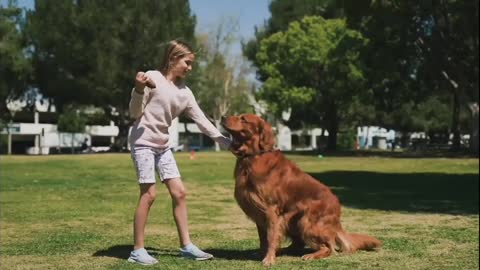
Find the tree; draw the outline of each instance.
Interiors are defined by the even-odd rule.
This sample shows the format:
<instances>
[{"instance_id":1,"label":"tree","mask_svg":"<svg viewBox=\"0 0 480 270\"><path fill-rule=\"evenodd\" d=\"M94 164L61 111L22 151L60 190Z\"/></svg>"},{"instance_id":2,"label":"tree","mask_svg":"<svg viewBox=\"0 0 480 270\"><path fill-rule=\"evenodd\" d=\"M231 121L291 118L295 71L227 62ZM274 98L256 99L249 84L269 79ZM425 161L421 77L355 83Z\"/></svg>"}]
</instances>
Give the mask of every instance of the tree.
<instances>
[{"instance_id":1,"label":"tree","mask_svg":"<svg viewBox=\"0 0 480 270\"><path fill-rule=\"evenodd\" d=\"M267 28L269 33L273 33L286 30L291 22L301 20L306 16L320 16L326 19L334 19L343 17L343 8L345 1L327 0L277 0L270 3L270 9L272 16L268 22L268 26Z\"/></svg>"},{"instance_id":2,"label":"tree","mask_svg":"<svg viewBox=\"0 0 480 270\"><path fill-rule=\"evenodd\" d=\"M271 17L265 25L264 29L256 32L256 39L250 41L244 45L244 53L258 66L256 57L261 40L276 32L285 30L292 21L298 20L308 15L318 15L328 19L342 18L346 20L348 27L359 31L370 41L361 56L365 64L363 68L365 85L371 93L367 97L367 102L363 99L356 99L351 110L357 113L347 122L353 125L379 125L389 128L395 128L403 131L412 130L413 126L395 126L398 122L394 120L399 109L413 108L403 104L413 102L415 104L423 102L434 90L425 85L418 85L418 81L411 77L419 65L419 59L415 52L415 40L410 33L415 30L411 22L411 15L403 9L409 4L395 4L391 1L353 0L338 1L324 0L273 0L270 5ZM267 78L260 70L257 77L263 81ZM412 111L403 111L403 117L411 116ZM406 124L413 121L401 121Z\"/></svg>"},{"instance_id":3,"label":"tree","mask_svg":"<svg viewBox=\"0 0 480 270\"><path fill-rule=\"evenodd\" d=\"M446 120L436 115L450 115L449 125L447 133L453 132L454 136L452 146L455 151L460 147L460 133L467 133L469 119L475 118L475 109L471 112L470 117L462 117L478 103L478 1L426 1L367 1L368 9L361 9L354 1L347 1L350 5L346 12L352 27L358 27L375 45L371 51L387 50L386 53L379 53L377 57L369 57L380 63L391 63L387 55L395 55L397 60L394 66L401 75L395 84L408 86L407 91L409 100L402 100L396 107L405 107L402 103L414 101L416 108L426 106L433 98L442 105L435 109L443 108L448 111L434 115L424 123L427 130L431 130L440 125ZM382 86L379 79L371 81L376 83L378 93L384 93L387 88ZM381 32L389 32L390 39L383 38ZM411 113L407 113L408 117L416 117ZM381 68L377 70L387 70Z\"/></svg>"},{"instance_id":4,"label":"tree","mask_svg":"<svg viewBox=\"0 0 480 270\"><path fill-rule=\"evenodd\" d=\"M195 18L191 13L188 0L159 0L117 1L111 0L101 1L89 0L75 1L53 0L36 0L35 9L29 12L27 29L31 44L36 73L36 83L44 95L53 99L57 108L62 108L64 104L75 103L80 104L92 104L102 107L110 118L119 126L120 134L116 143L120 148L125 146L131 120L128 114L128 105L135 75L138 70L155 69L160 64L166 42L172 39L181 38L190 43L194 43Z\"/></svg>"},{"instance_id":5,"label":"tree","mask_svg":"<svg viewBox=\"0 0 480 270\"><path fill-rule=\"evenodd\" d=\"M270 2L269 10L270 8L271 17L259 28L255 27L255 38L242 44L244 54L254 65L258 67L256 56L259 49L260 42L264 39L277 32L286 30L291 22L300 20L307 16L320 16L326 19L337 18L341 18L343 13L342 5L345 1L323 0L274 0ZM257 76L262 81L264 80L262 72L258 72Z\"/></svg>"},{"instance_id":6,"label":"tree","mask_svg":"<svg viewBox=\"0 0 480 270\"><path fill-rule=\"evenodd\" d=\"M85 126L86 124L84 116L80 115L79 111L74 108L70 106L59 116L58 122L58 126L57 128L59 132L66 132L71 134L71 151L74 155L74 137L75 133L83 133L85 130Z\"/></svg>"},{"instance_id":7,"label":"tree","mask_svg":"<svg viewBox=\"0 0 480 270\"><path fill-rule=\"evenodd\" d=\"M478 1L443 0L439 1L348 0L342 1L318 0L273 0L270 5L271 17L262 28L256 31L256 37L244 45L244 54L258 66L257 53L261 41L278 31L284 31L292 21L298 20L307 15L318 15L328 18L344 18L347 22L348 27L359 31L369 42L364 54L366 84L372 93L373 98L368 102L373 106L364 107L361 123L365 125L378 125L406 132L419 130L428 131L434 130L445 123L444 115L450 115L448 131L455 133L453 146L458 148L461 129L465 133L468 122L474 122L471 134L478 134L478 118L478 114L478 86ZM433 99L438 106L434 109L439 113L432 115L429 120L415 115L431 104ZM257 75L260 80L265 81L266 77L260 70ZM468 108L472 108L470 117L462 117L468 112ZM478 145L478 136L470 136L477 139L470 145ZM421 125L417 125L421 119L426 120Z\"/></svg>"},{"instance_id":8,"label":"tree","mask_svg":"<svg viewBox=\"0 0 480 270\"><path fill-rule=\"evenodd\" d=\"M211 115L217 128L221 128L220 122L222 117L231 114L248 111L250 108L248 101L248 96L251 89L251 83L248 82L247 77L248 70L242 58L235 58L230 52L233 42L237 41L238 24L233 18L222 20L215 29L209 33L199 37L199 43L202 47L199 62L199 74L197 88L197 96L198 100L206 114ZM219 145L215 141L215 149L219 151Z\"/></svg>"},{"instance_id":9,"label":"tree","mask_svg":"<svg viewBox=\"0 0 480 270\"><path fill-rule=\"evenodd\" d=\"M2 77L0 81L0 121L9 121L11 116L6 104L23 95L27 88L27 84L31 70L31 64L24 51L26 46L24 37L21 31L23 24L22 10L15 6L15 2L10 1L6 7L0 5L0 73Z\"/></svg>"},{"instance_id":10,"label":"tree","mask_svg":"<svg viewBox=\"0 0 480 270\"><path fill-rule=\"evenodd\" d=\"M266 75L266 79L260 93L260 98L267 101L271 110L279 115L283 111L291 108L293 121L299 122L303 120L307 124L315 124L326 127L329 133L328 147L331 151L336 149L336 138L340 123L352 112L343 108L352 109L355 102L365 98L368 94L363 86L364 79L360 54L367 42L359 32L348 29L344 20L337 19L326 20L321 17L306 17L299 22L293 22L285 32L279 32L262 41L256 57L259 63L260 72ZM297 115L310 116L302 119L296 118Z\"/></svg>"},{"instance_id":11,"label":"tree","mask_svg":"<svg viewBox=\"0 0 480 270\"><path fill-rule=\"evenodd\" d=\"M417 122L420 118L414 119L419 108L428 106L433 98L440 103L436 110L442 108L447 111L433 115L421 125L429 131L445 122L444 115L450 115L448 131L454 134L453 149L457 150L460 145L460 133L468 119L462 117L472 104L478 104L478 1L359 1L348 0L345 6L345 13L350 26L359 30L371 40L368 66L373 67L368 75L375 95L377 111L387 117L377 117L383 126L398 125L398 110L411 107L412 111L404 111L403 116L412 118L410 123ZM416 126L403 126L402 129L411 130Z\"/></svg>"},{"instance_id":12,"label":"tree","mask_svg":"<svg viewBox=\"0 0 480 270\"><path fill-rule=\"evenodd\" d=\"M479 23L478 19L479 9L479 1L425 1L419 4L417 9L416 20L419 27L417 43L425 60L424 64L429 67L427 75L435 79L435 84L440 85L450 90L452 101L452 111L451 130L453 134L453 149L458 150L460 146L461 124L461 116L462 110L469 110L472 104L478 104L479 97L478 92L478 78L479 74L478 63L479 48L478 29ZM476 111L472 110L471 117L475 115Z\"/></svg>"}]
</instances>

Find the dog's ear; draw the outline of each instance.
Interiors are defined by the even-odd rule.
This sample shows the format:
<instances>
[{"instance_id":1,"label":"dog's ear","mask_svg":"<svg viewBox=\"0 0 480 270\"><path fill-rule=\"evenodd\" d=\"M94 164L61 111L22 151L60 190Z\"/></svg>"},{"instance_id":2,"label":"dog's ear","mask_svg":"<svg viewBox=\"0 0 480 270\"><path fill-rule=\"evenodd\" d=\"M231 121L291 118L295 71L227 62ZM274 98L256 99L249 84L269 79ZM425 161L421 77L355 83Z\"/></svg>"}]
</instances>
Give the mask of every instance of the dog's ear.
<instances>
[{"instance_id":1,"label":"dog's ear","mask_svg":"<svg viewBox=\"0 0 480 270\"><path fill-rule=\"evenodd\" d=\"M259 146L260 150L266 151L271 150L274 148L275 142L275 136L272 128L270 124L269 124L265 121L263 121L260 131L260 139Z\"/></svg>"}]
</instances>

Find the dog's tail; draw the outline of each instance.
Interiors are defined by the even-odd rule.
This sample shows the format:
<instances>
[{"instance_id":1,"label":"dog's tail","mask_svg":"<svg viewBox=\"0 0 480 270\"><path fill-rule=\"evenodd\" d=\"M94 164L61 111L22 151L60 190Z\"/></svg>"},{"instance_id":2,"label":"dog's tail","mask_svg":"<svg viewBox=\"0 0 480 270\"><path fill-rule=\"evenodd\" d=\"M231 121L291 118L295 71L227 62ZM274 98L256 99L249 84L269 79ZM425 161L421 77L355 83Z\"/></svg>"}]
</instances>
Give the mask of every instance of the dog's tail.
<instances>
[{"instance_id":1,"label":"dog's tail","mask_svg":"<svg viewBox=\"0 0 480 270\"><path fill-rule=\"evenodd\" d=\"M343 230L338 232L336 238L336 242L337 246L341 252L352 253L358 250L373 250L382 246L381 241L371 236L353 233L349 233Z\"/></svg>"}]
</instances>

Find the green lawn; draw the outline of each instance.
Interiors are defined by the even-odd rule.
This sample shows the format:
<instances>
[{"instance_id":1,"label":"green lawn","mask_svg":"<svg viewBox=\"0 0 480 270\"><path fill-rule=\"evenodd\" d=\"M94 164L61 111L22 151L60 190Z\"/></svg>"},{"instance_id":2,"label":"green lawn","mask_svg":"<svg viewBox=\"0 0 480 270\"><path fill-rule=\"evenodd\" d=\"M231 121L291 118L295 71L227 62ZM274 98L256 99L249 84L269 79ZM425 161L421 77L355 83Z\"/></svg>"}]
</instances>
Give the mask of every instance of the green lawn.
<instances>
[{"instance_id":1,"label":"green lawn","mask_svg":"<svg viewBox=\"0 0 480 270\"><path fill-rule=\"evenodd\" d=\"M153 207L147 227L147 248L161 261L158 265L147 267L130 264L126 260L132 246L132 220L138 194L135 174L129 154L37 156L0 156L0 200L1 206L0 269L146 269L264 269L257 254L258 242L254 224L245 217L233 199L233 169L235 161L230 153L200 153L191 161L187 152L176 155L188 192L190 230L195 243L215 255L216 260L197 262L183 259L177 256L178 240L171 209L171 202L165 188L160 185L157 200ZM384 247L377 252L360 252L350 255L338 255L319 261L302 261L299 256L288 255L280 256L272 269L433 269L479 269L479 159L446 159L366 158L289 156L302 168L331 187L343 203L343 226L350 231L374 235L384 242Z\"/></svg>"}]
</instances>

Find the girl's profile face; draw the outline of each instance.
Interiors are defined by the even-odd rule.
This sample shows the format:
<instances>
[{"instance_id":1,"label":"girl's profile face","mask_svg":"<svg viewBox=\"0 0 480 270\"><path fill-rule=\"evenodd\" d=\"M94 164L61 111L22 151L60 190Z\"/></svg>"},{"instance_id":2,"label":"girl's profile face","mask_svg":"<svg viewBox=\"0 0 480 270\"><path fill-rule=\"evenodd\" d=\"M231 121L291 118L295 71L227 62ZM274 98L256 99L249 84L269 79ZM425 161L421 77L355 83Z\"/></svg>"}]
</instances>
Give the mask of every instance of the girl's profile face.
<instances>
[{"instance_id":1,"label":"girl's profile face","mask_svg":"<svg viewBox=\"0 0 480 270\"><path fill-rule=\"evenodd\" d=\"M175 77L185 78L192 69L193 67L193 63L195 59L195 54L191 53L179 58L173 65L170 72Z\"/></svg>"}]
</instances>

